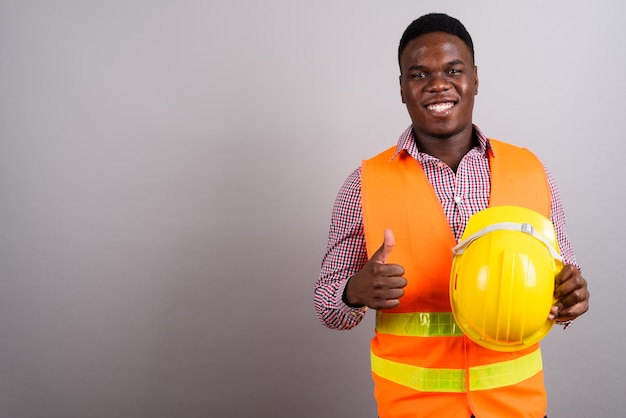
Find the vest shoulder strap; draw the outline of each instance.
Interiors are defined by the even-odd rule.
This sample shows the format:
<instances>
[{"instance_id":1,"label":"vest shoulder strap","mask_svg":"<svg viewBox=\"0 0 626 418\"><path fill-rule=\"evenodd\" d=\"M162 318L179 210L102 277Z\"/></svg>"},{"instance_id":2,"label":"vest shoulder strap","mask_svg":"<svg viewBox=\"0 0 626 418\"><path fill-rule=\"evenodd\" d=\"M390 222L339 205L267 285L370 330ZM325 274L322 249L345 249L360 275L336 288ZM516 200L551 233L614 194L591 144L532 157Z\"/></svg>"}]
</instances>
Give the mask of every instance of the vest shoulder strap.
<instances>
[{"instance_id":1,"label":"vest shoulder strap","mask_svg":"<svg viewBox=\"0 0 626 418\"><path fill-rule=\"evenodd\" d=\"M455 241L436 193L426 176L419 162L402 150L393 160L397 148L394 146L368 160L363 160L361 168L361 198L365 236L369 257L375 252L382 242L384 228L391 228L394 232L397 244L415 237L411 237L408 231L429 232L430 239L441 239L449 249L450 245L454 246ZM422 238L414 241L423 241Z\"/></svg>"},{"instance_id":2,"label":"vest shoulder strap","mask_svg":"<svg viewBox=\"0 0 626 418\"><path fill-rule=\"evenodd\" d=\"M533 153L526 149L493 139L490 140L493 152L489 152L489 160L491 176L490 206L509 205L514 205L527 207L540 213L549 219L551 207L551 193L546 173L542 163Z\"/></svg>"}]
</instances>

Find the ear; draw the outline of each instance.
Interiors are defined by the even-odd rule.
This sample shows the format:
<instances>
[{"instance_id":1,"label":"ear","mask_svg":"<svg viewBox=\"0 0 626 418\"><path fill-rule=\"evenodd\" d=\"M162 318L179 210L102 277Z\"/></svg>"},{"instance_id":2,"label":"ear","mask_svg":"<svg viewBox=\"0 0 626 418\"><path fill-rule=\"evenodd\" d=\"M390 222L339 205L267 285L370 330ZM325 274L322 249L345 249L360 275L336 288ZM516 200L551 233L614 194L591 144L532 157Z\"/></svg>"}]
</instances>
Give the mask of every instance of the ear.
<instances>
[{"instance_id":1,"label":"ear","mask_svg":"<svg viewBox=\"0 0 626 418\"><path fill-rule=\"evenodd\" d=\"M403 90L402 85L402 75L399 76L400 91L402 103L406 104L406 100L405 99Z\"/></svg>"},{"instance_id":2,"label":"ear","mask_svg":"<svg viewBox=\"0 0 626 418\"><path fill-rule=\"evenodd\" d=\"M474 86L474 95L477 95L478 93L479 80L478 77L478 70L477 66L474 66L474 75L475 79Z\"/></svg>"}]
</instances>

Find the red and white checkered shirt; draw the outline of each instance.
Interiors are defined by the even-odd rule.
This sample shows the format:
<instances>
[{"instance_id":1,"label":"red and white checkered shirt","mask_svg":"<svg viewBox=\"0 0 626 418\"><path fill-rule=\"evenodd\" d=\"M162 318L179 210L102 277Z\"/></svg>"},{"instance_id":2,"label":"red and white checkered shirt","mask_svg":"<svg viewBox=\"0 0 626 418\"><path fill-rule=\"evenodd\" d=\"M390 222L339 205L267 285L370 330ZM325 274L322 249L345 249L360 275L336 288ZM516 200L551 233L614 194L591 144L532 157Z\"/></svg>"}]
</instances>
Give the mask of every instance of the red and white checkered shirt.
<instances>
[{"instance_id":1,"label":"red and white checkered shirt","mask_svg":"<svg viewBox=\"0 0 626 418\"><path fill-rule=\"evenodd\" d=\"M341 299L348 279L362 269L368 259L363 227L361 203L360 167L350 174L339 191L333 207L326 252L322 260L321 273L315 285L314 299L317 316L327 327L335 329L349 329L357 325L363 317L367 308L353 308L346 305ZM399 138L396 155L403 150L419 161L436 192L457 242L461 238L466 224L471 215L488 207L490 188L490 174L487 150L491 148L489 139L482 134L478 127L473 127L479 143L463 157L455 174L447 165L436 158L419 151L410 126ZM552 196L551 209L551 219L554 225L561 254L567 264L576 264L575 257L570 243L566 236L565 217L558 189L549 171L546 169Z\"/></svg>"}]
</instances>

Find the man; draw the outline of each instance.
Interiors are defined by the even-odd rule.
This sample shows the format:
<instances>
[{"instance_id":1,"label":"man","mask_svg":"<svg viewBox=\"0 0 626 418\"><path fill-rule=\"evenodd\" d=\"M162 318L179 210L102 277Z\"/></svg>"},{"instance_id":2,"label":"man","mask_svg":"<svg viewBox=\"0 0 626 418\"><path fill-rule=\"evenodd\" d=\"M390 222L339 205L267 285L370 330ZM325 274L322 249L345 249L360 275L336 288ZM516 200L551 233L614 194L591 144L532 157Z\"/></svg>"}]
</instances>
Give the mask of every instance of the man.
<instances>
[{"instance_id":1,"label":"man","mask_svg":"<svg viewBox=\"0 0 626 418\"><path fill-rule=\"evenodd\" d=\"M461 22L444 14L428 14L412 22L402 36L398 52L401 96L413 123L401 136L396 146L365 162L347 178L338 195L333 209L327 249L315 290L315 304L318 317L329 328L350 329L360 322L368 308L377 310L377 330L371 346L373 377L379 417L486 417L545 417L547 405L540 354L538 345L513 353L491 351L452 331L454 327L448 294L451 248L461 237L470 216L488 207L504 204L540 208L553 223L565 266L556 277L555 302L548 317L566 325L588 310L589 294L586 281L581 275L565 230L565 221L558 190L549 172L527 151L487 138L472 122L474 98L478 91L478 76L472 39ZM387 332L385 326L387 320L406 323L398 331ZM525 167L526 175L513 174L508 162ZM532 187L536 193L515 193L515 184ZM479 373L490 375L489 383L476 383ZM451 321L450 326L435 328L443 321ZM383 230L372 225L388 225Z\"/></svg>"}]
</instances>

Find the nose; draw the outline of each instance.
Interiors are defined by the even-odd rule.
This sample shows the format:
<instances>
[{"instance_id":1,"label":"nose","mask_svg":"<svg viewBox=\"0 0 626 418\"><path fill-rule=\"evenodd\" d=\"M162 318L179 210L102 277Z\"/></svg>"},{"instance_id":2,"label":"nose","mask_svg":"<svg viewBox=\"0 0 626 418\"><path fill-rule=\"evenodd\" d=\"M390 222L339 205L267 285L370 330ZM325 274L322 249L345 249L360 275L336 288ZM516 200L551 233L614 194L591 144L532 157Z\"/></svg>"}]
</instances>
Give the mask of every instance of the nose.
<instances>
[{"instance_id":1,"label":"nose","mask_svg":"<svg viewBox=\"0 0 626 418\"><path fill-rule=\"evenodd\" d=\"M438 92L445 91L451 88L451 84L443 74L437 73L432 73L431 77L427 86L428 91L434 92Z\"/></svg>"}]
</instances>

